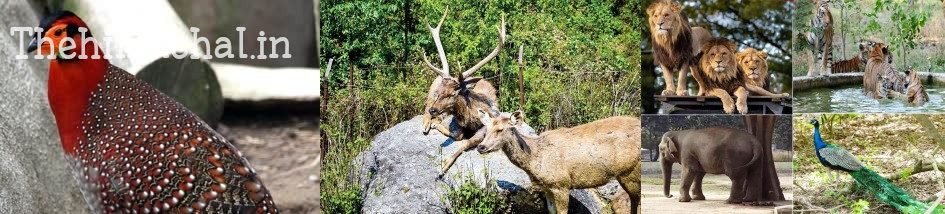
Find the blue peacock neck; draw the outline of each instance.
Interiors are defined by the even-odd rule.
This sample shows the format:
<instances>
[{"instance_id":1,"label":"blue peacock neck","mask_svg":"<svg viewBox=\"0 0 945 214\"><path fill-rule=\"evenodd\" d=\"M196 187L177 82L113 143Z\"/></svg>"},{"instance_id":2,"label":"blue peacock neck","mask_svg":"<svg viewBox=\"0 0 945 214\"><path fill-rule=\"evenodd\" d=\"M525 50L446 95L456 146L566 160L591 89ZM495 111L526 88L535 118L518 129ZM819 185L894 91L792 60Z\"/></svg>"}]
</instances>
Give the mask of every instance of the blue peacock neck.
<instances>
[{"instance_id":1,"label":"blue peacock neck","mask_svg":"<svg viewBox=\"0 0 945 214\"><path fill-rule=\"evenodd\" d=\"M819 125L814 125L814 139L815 149L819 150L827 146L827 145L823 140L821 137L821 135L819 129Z\"/></svg>"}]
</instances>

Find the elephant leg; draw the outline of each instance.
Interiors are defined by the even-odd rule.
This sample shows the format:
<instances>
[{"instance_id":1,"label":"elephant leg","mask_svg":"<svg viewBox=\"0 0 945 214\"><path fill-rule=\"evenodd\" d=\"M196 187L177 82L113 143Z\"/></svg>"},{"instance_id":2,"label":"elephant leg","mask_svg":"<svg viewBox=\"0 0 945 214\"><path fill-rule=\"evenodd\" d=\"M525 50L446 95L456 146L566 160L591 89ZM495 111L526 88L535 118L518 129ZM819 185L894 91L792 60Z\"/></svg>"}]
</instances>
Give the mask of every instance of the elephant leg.
<instances>
[{"instance_id":1,"label":"elephant leg","mask_svg":"<svg viewBox=\"0 0 945 214\"><path fill-rule=\"evenodd\" d=\"M705 197L703 193L702 186L702 181L704 177L707 174L704 172L697 172L699 173L695 173L694 187L692 191L693 199L694 200L705 200Z\"/></svg>"},{"instance_id":2,"label":"elephant leg","mask_svg":"<svg viewBox=\"0 0 945 214\"><path fill-rule=\"evenodd\" d=\"M664 96L670 96L675 94L677 93L673 90L676 88L676 84L674 84L673 75L674 70L670 70L667 66L661 64L661 69L663 76L665 84L665 89L660 93Z\"/></svg>"},{"instance_id":3,"label":"elephant leg","mask_svg":"<svg viewBox=\"0 0 945 214\"><path fill-rule=\"evenodd\" d=\"M485 128L480 128L472 138L465 140L465 144L460 148L447 160L438 176L441 177L445 174L459 156L467 150L474 148L479 145L484 138L485 134Z\"/></svg>"},{"instance_id":4,"label":"elephant leg","mask_svg":"<svg viewBox=\"0 0 945 214\"><path fill-rule=\"evenodd\" d=\"M728 204L739 204L742 202L744 190L745 178L745 172L736 172L729 176L731 178L732 184L730 195L726 202Z\"/></svg>"},{"instance_id":5,"label":"elephant leg","mask_svg":"<svg viewBox=\"0 0 945 214\"><path fill-rule=\"evenodd\" d=\"M682 172L682 182L680 191L680 195L679 202L687 202L691 201L691 198L689 193L691 185L693 181L695 176L694 173L684 166L681 170Z\"/></svg>"}]
</instances>

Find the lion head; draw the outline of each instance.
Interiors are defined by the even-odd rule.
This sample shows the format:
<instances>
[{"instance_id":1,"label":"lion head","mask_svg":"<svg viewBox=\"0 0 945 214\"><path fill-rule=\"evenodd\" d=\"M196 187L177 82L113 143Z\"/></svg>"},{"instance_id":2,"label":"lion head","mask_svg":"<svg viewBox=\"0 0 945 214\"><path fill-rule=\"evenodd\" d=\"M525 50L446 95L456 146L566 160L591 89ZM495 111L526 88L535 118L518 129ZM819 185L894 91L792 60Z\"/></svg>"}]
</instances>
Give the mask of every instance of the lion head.
<instances>
[{"instance_id":1,"label":"lion head","mask_svg":"<svg viewBox=\"0 0 945 214\"><path fill-rule=\"evenodd\" d=\"M747 84L753 85L764 88L768 77L768 65L766 60L768 56L766 53L753 48L748 48L736 54L736 58L739 68L747 78L746 80Z\"/></svg>"},{"instance_id":2,"label":"lion head","mask_svg":"<svg viewBox=\"0 0 945 214\"><path fill-rule=\"evenodd\" d=\"M736 45L730 40L722 38L715 38L703 45L701 51L699 59L699 64L700 72L707 78L702 81L717 83L729 82L738 78L739 74L737 70L737 66L738 64L735 57Z\"/></svg>"},{"instance_id":3,"label":"lion head","mask_svg":"<svg viewBox=\"0 0 945 214\"><path fill-rule=\"evenodd\" d=\"M673 42L678 40L679 34L690 31L690 27L688 23L688 19L684 16L681 10L681 6L676 2L669 0L658 0L647 8L647 12L652 36L655 42L668 47L671 47Z\"/></svg>"}]
</instances>

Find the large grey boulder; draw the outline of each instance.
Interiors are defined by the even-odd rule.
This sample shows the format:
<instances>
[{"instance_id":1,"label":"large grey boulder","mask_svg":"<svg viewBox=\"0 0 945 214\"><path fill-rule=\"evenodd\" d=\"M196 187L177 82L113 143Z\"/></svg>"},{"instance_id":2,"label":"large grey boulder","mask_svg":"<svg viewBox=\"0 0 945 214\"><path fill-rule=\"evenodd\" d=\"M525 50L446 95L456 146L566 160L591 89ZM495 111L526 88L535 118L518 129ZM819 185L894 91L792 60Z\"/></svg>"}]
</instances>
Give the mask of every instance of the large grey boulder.
<instances>
[{"instance_id":1,"label":"large grey boulder","mask_svg":"<svg viewBox=\"0 0 945 214\"><path fill-rule=\"evenodd\" d=\"M39 21L26 1L0 1L0 21L0 29L4 29L6 33L0 33L0 54L0 186L0 213L60 213L66 211L70 213L89 213L88 208L83 201L67 164L59 139L53 117L48 105L46 86L48 74L48 60L29 59L19 60L13 57L20 52L19 45L29 43L28 38L23 41L9 33L10 27L36 27Z\"/></svg>"},{"instance_id":2,"label":"large grey boulder","mask_svg":"<svg viewBox=\"0 0 945 214\"><path fill-rule=\"evenodd\" d=\"M360 171L355 173L352 179L357 180L362 187L363 202L362 213L446 213L449 207L445 199L449 187L461 184L463 179L470 178L484 187L490 178L495 180L502 193L512 205L512 213L544 213L546 210L541 192L532 186L526 173L511 163L501 151L483 155L473 150L468 151L461 155L442 179L437 176L443 161L462 146L463 141L453 141L434 130L427 135L421 133L421 115L400 123L376 136L369 147L354 160L361 165ZM607 208L606 204L616 191L616 181L594 190L571 190L570 213L604 213ZM526 132L534 135L534 130L525 125Z\"/></svg>"}]
</instances>

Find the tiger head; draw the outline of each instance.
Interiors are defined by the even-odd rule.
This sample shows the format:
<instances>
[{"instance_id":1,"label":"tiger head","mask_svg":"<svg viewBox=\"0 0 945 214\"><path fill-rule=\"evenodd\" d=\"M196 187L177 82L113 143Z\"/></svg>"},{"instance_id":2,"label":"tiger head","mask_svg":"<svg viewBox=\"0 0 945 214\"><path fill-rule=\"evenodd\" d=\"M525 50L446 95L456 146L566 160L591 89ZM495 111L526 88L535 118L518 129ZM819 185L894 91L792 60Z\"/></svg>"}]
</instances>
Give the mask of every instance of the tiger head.
<instances>
[{"instance_id":1,"label":"tiger head","mask_svg":"<svg viewBox=\"0 0 945 214\"><path fill-rule=\"evenodd\" d=\"M888 48L886 44L882 43L874 43L871 47L869 47L870 51L868 56L868 60L870 60L866 62L872 61L877 62L883 62L890 63L891 59L891 55Z\"/></svg>"},{"instance_id":2,"label":"tiger head","mask_svg":"<svg viewBox=\"0 0 945 214\"><path fill-rule=\"evenodd\" d=\"M878 44L886 46L885 45L885 44L878 40L874 39L864 39L858 44L859 50L859 54L858 56L861 61L865 64L869 58L869 54L870 54L874 46ZM893 55L891 54L886 54L887 58L887 63L892 63L893 61Z\"/></svg>"},{"instance_id":3,"label":"tiger head","mask_svg":"<svg viewBox=\"0 0 945 214\"><path fill-rule=\"evenodd\" d=\"M831 20L830 19L831 16L827 15L830 13L829 8L829 6L830 0L813 0L814 4L817 5L814 9L814 11L818 18L824 19L828 24Z\"/></svg>"}]
</instances>

